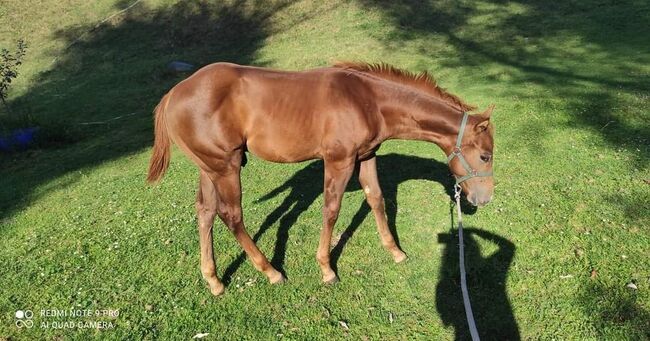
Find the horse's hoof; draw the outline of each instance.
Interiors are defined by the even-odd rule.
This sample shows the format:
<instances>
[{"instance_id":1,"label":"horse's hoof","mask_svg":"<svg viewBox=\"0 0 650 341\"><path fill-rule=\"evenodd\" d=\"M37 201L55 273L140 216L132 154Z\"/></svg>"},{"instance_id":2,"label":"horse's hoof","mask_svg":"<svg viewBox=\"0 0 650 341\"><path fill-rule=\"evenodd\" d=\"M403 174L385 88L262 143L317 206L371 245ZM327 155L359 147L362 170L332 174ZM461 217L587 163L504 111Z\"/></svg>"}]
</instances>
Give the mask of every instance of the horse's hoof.
<instances>
[{"instance_id":1,"label":"horse's hoof","mask_svg":"<svg viewBox=\"0 0 650 341\"><path fill-rule=\"evenodd\" d=\"M403 252L398 253L400 254L394 255L394 260L397 264L405 262L407 259L408 261L408 256Z\"/></svg>"},{"instance_id":2,"label":"horse's hoof","mask_svg":"<svg viewBox=\"0 0 650 341\"><path fill-rule=\"evenodd\" d=\"M272 279L270 279L270 283L273 284L281 284L286 282L287 281L285 277L280 273L279 274L279 275Z\"/></svg>"},{"instance_id":3,"label":"horse's hoof","mask_svg":"<svg viewBox=\"0 0 650 341\"><path fill-rule=\"evenodd\" d=\"M212 295L217 296L222 296L225 291L225 287L222 283L221 285L217 285L213 287L210 287L210 291Z\"/></svg>"},{"instance_id":4,"label":"horse's hoof","mask_svg":"<svg viewBox=\"0 0 650 341\"><path fill-rule=\"evenodd\" d=\"M332 278L328 279L324 279L323 282L327 285L332 285L338 283L340 281L338 277L339 276L334 275Z\"/></svg>"}]
</instances>

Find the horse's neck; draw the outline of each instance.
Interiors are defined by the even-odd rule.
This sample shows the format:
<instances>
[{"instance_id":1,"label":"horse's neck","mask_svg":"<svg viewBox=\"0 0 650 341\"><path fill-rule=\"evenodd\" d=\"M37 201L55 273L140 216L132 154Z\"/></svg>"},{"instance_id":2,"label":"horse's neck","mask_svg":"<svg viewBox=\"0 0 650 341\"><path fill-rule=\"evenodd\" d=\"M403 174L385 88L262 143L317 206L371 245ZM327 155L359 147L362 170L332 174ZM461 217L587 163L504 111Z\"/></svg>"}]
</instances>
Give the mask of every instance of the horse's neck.
<instances>
[{"instance_id":1,"label":"horse's neck","mask_svg":"<svg viewBox=\"0 0 650 341\"><path fill-rule=\"evenodd\" d=\"M450 106L442 100L416 90L404 89L400 87L389 89L384 88L380 109L386 123L388 139L400 139L430 141L436 144L446 153L450 153L457 135L462 115L461 111Z\"/></svg>"}]
</instances>

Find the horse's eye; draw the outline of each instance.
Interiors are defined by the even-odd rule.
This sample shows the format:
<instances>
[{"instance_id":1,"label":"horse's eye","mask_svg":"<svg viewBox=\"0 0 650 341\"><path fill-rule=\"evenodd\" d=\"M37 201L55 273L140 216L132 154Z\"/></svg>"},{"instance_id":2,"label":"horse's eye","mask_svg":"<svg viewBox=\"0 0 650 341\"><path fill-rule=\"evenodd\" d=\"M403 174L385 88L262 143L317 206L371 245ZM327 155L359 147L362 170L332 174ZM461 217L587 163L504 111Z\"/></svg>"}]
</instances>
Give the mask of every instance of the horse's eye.
<instances>
[{"instance_id":1,"label":"horse's eye","mask_svg":"<svg viewBox=\"0 0 650 341\"><path fill-rule=\"evenodd\" d=\"M481 160L486 163L490 161L492 157L492 155L490 154L482 154L480 157Z\"/></svg>"}]
</instances>

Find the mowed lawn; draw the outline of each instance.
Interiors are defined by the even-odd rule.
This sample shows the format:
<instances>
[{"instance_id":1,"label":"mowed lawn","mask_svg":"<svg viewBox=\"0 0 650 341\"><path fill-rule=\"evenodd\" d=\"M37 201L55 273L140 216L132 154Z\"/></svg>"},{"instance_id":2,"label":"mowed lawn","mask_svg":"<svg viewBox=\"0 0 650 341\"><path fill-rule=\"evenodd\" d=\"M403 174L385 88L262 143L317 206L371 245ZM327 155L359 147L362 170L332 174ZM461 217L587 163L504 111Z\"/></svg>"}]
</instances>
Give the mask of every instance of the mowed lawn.
<instances>
[{"instance_id":1,"label":"mowed lawn","mask_svg":"<svg viewBox=\"0 0 650 341\"><path fill-rule=\"evenodd\" d=\"M9 98L12 114L0 110L0 122L12 122L17 113L29 114L51 138L53 145L0 157L0 339L188 339L199 333L210 333L204 339L465 339L469 337L460 295L456 237L449 208L451 183L441 150L425 142L389 141L379 151L379 173L390 219L410 260L397 266L381 247L372 216L355 179L348 186L336 230L333 253L341 283L323 286L315 257L321 221L322 162L276 165L251 156L242 176L245 224L263 252L288 275L288 283L273 287L254 269L231 234L218 221L214 230L217 273L229 284L223 297L212 297L199 272L199 252L194 203L198 174L196 167L175 148L170 169L160 185L151 187L144 182L152 139L152 109L171 86L188 75L166 71L168 62L182 60L201 66L218 60L296 70L327 65L337 60L385 62L413 71L429 71L442 86L482 109L496 103L495 200L485 208L465 210L469 288L479 331L483 339L650 339L650 69L650 6L647 1L564 1L557 3L539 0L491 1L202 1L143 0L125 12L105 19L130 5L131 1L27 0L0 3L0 47L13 48L20 37L30 46ZM41 317L41 310L64 309L119 310L118 317ZM33 310L33 328L17 328L16 310ZM113 327L101 330L92 325L66 327L65 322L103 322Z\"/></svg>"}]
</instances>

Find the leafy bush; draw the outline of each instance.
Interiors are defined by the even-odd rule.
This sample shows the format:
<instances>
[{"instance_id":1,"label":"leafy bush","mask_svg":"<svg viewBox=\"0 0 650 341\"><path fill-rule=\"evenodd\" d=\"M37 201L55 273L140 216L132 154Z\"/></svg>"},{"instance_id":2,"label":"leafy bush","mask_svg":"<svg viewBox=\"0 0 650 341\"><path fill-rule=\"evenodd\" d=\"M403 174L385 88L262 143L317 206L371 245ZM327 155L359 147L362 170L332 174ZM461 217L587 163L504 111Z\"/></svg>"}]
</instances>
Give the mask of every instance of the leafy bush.
<instances>
[{"instance_id":1,"label":"leafy bush","mask_svg":"<svg viewBox=\"0 0 650 341\"><path fill-rule=\"evenodd\" d=\"M8 94L9 87L13 79L15 79L18 75L18 67L22 64L22 60L25 55L27 45L22 39L17 42L16 52L12 53L8 50L3 48L0 52L0 98L6 110L10 112L8 105L6 101Z\"/></svg>"}]
</instances>

